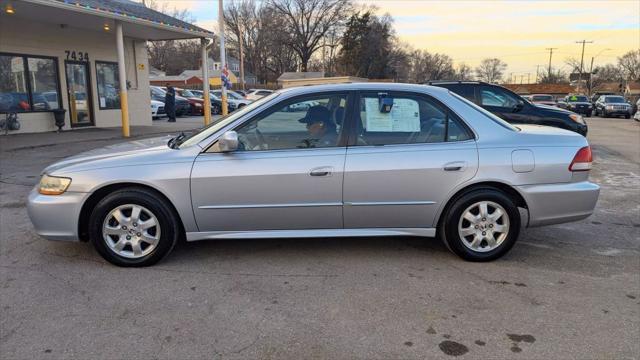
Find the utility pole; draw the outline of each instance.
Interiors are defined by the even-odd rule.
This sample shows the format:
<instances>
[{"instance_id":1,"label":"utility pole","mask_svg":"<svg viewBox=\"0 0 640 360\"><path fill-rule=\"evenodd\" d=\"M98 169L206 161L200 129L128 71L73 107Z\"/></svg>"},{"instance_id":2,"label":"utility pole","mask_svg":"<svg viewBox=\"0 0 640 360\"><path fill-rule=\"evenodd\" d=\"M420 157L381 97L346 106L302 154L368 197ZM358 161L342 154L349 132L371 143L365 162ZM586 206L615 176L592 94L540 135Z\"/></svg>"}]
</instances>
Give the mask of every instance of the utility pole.
<instances>
[{"instance_id":1,"label":"utility pole","mask_svg":"<svg viewBox=\"0 0 640 360\"><path fill-rule=\"evenodd\" d=\"M513 84L513 83L517 83L516 82L514 79L513 72L510 72L510 76L508 77L510 77L509 82Z\"/></svg>"},{"instance_id":2,"label":"utility pole","mask_svg":"<svg viewBox=\"0 0 640 360\"><path fill-rule=\"evenodd\" d=\"M550 53L548 69L548 77L551 78L551 66L553 50L559 49L557 48L546 48Z\"/></svg>"},{"instance_id":3,"label":"utility pole","mask_svg":"<svg viewBox=\"0 0 640 360\"><path fill-rule=\"evenodd\" d=\"M583 70L584 57L585 45L587 43L593 43L593 41L589 41L583 40L581 41L576 41L577 44L582 43L582 51L581 60L579 77L578 82L577 91L579 94L581 87L582 76Z\"/></svg>"},{"instance_id":4,"label":"utility pole","mask_svg":"<svg viewBox=\"0 0 640 360\"><path fill-rule=\"evenodd\" d=\"M536 84L539 83L539 69L540 65L536 65Z\"/></svg>"},{"instance_id":5,"label":"utility pole","mask_svg":"<svg viewBox=\"0 0 640 360\"><path fill-rule=\"evenodd\" d=\"M527 79L527 84L530 84L530 75L532 74L528 73L527 72L527 77L528 81Z\"/></svg>"},{"instance_id":6,"label":"utility pole","mask_svg":"<svg viewBox=\"0 0 640 360\"><path fill-rule=\"evenodd\" d=\"M220 48L221 70L221 113L224 117L228 112L226 83L223 79L226 68L225 40L224 31L223 0L219 0L218 17L218 29L220 41Z\"/></svg>"},{"instance_id":7,"label":"utility pole","mask_svg":"<svg viewBox=\"0 0 640 360\"><path fill-rule=\"evenodd\" d=\"M242 23L240 23L239 26L239 42L240 70L240 79L241 89L245 91L244 61L243 40L243 34Z\"/></svg>"}]
</instances>

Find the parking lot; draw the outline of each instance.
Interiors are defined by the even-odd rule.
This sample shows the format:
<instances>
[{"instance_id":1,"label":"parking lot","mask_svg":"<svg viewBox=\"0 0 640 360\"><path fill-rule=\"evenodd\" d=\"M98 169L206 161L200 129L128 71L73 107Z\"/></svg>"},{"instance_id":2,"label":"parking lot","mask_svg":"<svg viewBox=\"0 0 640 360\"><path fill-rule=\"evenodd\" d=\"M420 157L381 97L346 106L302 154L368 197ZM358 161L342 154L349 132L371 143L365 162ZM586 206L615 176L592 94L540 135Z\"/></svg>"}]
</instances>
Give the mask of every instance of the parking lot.
<instances>
[{"instance_id":1,"label":"parking lot","mask_svg":"<svg viewBox=\"0 0 640 360\"><path fill-rule=\"evenodd\" d=\"M49 242L36 236L25 210L26 194L37 181L39 172L49 163L86 150L122 141L118 137L85 136L86 140L30 145L31 135L20 135L10 141L0 136L0 358L11 359L112 358L264 358L516 358L529 359L574 358L587 359L640 357L640 198L640 123L632 120L589 118L589 138L596 156L591 178L603 188L594 216L579 222L524 230L517 245L503 258L491 263L465 263L434 239L402 238L230 240L180 244L166 260L151 268L129 269L109 265L86 243ZM155 133L174 131L161 120ZM198 126L199 118L190 118L182 127ZM24 139L25 143L17 146L14 139ZM151 136L147 131L136 135Z\"/></svg>"}]
</instances>

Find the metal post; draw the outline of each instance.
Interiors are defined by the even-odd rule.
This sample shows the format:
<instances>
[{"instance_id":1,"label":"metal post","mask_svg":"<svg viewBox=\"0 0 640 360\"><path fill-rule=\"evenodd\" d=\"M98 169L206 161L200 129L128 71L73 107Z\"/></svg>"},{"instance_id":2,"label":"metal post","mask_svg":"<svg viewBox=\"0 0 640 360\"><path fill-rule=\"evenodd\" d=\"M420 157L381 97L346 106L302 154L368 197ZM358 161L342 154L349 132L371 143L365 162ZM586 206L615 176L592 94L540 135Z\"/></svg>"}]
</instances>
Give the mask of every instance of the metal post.
<instances>
[{"instance_id":1,"label":"metal post","mask_svg":"<svg viewBox=\"0 0 640 360\"><path fill-rule=\"evenodd\" d=\"M120 92L121 113L122 131L123 137L129 137L130 135L129 119L127 91L126 72L125 62L123 33L121 21L116 22L116 42L117 48L118 68Z\"/></svg>"},{"instance_id":2,"label":"metal post","mask_svg":"<svg viewBox=\"0 0 640 360\"><path fill-rule=\"evenodd\" d=\"M245 91L245 83L244 64L244 60L243 39L243 25L239 23L239 31L240 33L239 40L240 72L240 81L241 89Z\"/></svg>"},{"instance_id":3,"label":"metal post","mask_svg":"<svg viewBox=\"0 0 640 360\"><path fill-rule=\"evenodd\" d=\"M226 67L225 41L224 30L224 15L223 0L219 0L218 19L218 29L220 41L220 47L221 69L221 76ZM224 117L228 113L227 98L226 88L225 83L221 81L221 113Z\"/></svg>"},{"instance_id":4,"label":"metal post","mask_svg":"<svg viewBox=\"0 0 640 360\"><path fill-rule=\"evenodd\" d=\"M204 126L211 124L211 109L210 94L209 90L210 88L209 83L208 66L207 61L208 57L207 50L207 41L205 38L201 38L202 75L203 82L204 118Z\"/></svg>"},{"instance_id":5,"label":"metal post","mask_svg":"<svg viewBox=\"0 0 640 360\"><path fill-rule=\"evenodd\" d=\"M592 57L591 61L589 79L589 85L588 94L590 98L592 94L592 86L593 80L592 82L593 76L593 69L594 57Z\"/></svg>"}]
</instances>

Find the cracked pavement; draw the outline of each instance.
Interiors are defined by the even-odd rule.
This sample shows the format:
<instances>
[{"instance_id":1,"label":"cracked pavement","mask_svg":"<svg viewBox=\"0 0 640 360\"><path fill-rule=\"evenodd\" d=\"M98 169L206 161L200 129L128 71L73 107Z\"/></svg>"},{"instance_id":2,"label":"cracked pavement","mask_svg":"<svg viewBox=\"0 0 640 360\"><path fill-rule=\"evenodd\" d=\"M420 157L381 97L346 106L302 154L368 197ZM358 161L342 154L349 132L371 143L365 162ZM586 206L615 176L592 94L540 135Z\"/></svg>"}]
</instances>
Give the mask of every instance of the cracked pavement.
<instances>
[{"instance_id":1,"label":"cracked pavement","mask_svg":"<svg viewBox=\"0 0 640 360\"><path fill-rule=\"evenodd\" d=\"M592 179L603 187L595 215L580 222L524 230L513 250L503 258L491 263L470 263L460 260L435 239L403 238L232 240L180 244L168 258L152 268L121 269L104 262L88 243L49 242L35 235L24 206L27 194L45 165L81 151L121 141L113 138L82 140L91 131L72 134L80 139L51 145L8 147L9 139L0 136L0 357L4 359L118 358L134 359L333 358L486 358L561 359L640 358L640 231L640 123L622 119L588 119L595 160ZM20 135L27 146L31 135Z\"/></svg>"}]
</instances>

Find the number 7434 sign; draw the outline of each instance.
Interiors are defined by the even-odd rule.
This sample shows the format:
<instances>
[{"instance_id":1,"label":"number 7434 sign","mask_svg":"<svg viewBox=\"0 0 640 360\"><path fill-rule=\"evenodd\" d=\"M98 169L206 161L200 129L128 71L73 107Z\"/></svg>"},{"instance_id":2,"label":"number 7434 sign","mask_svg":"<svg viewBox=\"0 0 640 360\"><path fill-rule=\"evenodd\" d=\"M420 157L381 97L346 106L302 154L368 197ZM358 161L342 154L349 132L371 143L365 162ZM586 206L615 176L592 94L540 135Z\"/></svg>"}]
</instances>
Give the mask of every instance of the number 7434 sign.
<instances>
[{"instance_id":1,"label":"number 7434 sign","mask_svg":"<svg viewBox=\"0 0 640 360\"><path fill-rule=\"evenodd\" d=\"M82 61L86 62L89 61L89 57L88 52L65 50L66 58L67 60Z\"/></svg>"}]
</instances>

